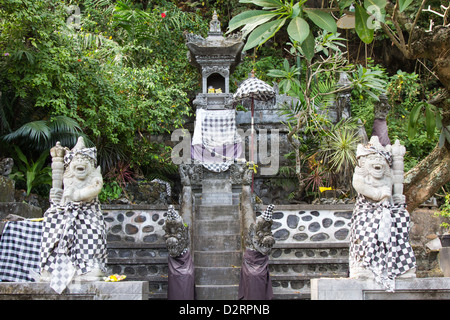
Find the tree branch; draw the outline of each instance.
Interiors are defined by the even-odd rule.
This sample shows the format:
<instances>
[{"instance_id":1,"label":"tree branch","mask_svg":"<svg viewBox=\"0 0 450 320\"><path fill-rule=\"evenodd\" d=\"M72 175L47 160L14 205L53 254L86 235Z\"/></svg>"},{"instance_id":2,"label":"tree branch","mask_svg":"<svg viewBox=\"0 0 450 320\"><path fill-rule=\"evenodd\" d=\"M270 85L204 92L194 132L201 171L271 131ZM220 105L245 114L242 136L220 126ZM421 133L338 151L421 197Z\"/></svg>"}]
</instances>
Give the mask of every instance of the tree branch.
<instances>
[{"instance_id":1,"label":"tree branch","mask_svg":"<svg viewBox=\"0 0 450 320\"><path fill-rule=\"evenodd\" d=\"M418 21L419 16L421 13L427 0L423 0L421 5L415 17L413 24L410 29L409 34L409 36L407 48L409 49L410 47L412 36L411 36Z\"/></svg>"}]
</instances>

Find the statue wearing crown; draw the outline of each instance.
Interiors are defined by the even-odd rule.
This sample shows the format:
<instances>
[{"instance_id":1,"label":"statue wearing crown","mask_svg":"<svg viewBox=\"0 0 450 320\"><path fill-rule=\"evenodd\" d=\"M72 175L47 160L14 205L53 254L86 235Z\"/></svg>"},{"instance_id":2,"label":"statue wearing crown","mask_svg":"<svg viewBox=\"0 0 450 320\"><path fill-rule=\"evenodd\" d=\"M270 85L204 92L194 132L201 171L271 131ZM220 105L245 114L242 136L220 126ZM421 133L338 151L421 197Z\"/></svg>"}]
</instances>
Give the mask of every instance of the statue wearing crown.
<instances>
[{"instance_id":1,"label":"statue wearing crown","mask_svg":"<svg viewBox=\"0 0 450 320\"><path fill-rule=\"evenodd\" d=\"M382 146L377 136L372 136L368 145L359 144L357 150L357 164L353 177L353 186L358 195L351 221L350 256L350 277L361 279L371 278L382 284L387 291L395 291L395 277L414 277L416 262L413 250L409 242L410 216L406 209L405 197L403 193L403 159L405 152L405 147L397 140L393 146L389 144Z\"/></svg>"},{"instance_id":2,"label":"statue wearing crown","mask_svg":"<svg viewBox=\"0 0 450 320\"><path fill-rule=\"evenodd\" d=\"M44 214L41 250L41 281L49 281L51 286L57 293L61 293L72 280L89 281L97 281L103 278L106 267L107 248L106 243L106 228L97 195L102 191L103 183L100 166L97 166L97 151L95 147L87 148L81 136L72 150L61 146L59 142L50 151L52 158L52 175L53 183L50 193L50 207Z\"/></svg>"}]
</instances>

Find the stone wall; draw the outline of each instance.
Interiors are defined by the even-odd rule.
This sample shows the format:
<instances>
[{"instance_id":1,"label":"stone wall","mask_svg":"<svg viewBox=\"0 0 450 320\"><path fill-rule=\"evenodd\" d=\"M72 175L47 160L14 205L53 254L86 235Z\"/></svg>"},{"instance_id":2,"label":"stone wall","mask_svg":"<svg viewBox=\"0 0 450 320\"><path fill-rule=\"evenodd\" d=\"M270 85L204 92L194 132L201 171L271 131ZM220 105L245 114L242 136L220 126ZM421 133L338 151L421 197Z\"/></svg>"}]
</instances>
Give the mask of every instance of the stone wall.
<instances>
[{"instance_id":1,"label":"stone wall","mask_svg":"<svg viewBox=\"0 0 450 320\"><path fill-rule=\"evenodd\" d=\"M270 255L270 271L275 294L277 299L309 299L310 279L316 277L348 277L348 250L350 231L350 221L354 205L275 205L273 217L273 233L276 239L276 244ZM143 205L101 205L107 225L108 237L108 269L110 273L126 274L128 280L144 280L149 282L149 299L165 299L167 294L167 262L168 254L163 238L164 232L162 228L166 216L167 206ZM427 250L426 244L440 233L439 220L433 216L434 209L419 209L411 214L412 224L410 237L418 263L417 277L442 277L442 272L437 264L438 251Z\"/></svg>"},{"instance_id":2,"label":"stone wall","mask_svg":"<svg viewBox=\"0 0 450 320\"><path fill-rule=\"evenodd\" d=\"M273 217L273 224L272 228L273 234L278 244L299 243L348 242L350 233L350 223L353 207L352 205L280 205L275 207Z\"/></svg>"},{"instance_id":3,"label":"stone wall","mask_svg":"<svg viewBox=\"0 0 450 320\"><path fill-rule=\"evenodd\" d=\"M102 209L107 226L107 242L114 242L144 243L151 244L164 244L163 238L164 232L162 229L167 211L167 206L162 205L158 206L152 205L102 205Z\"/></svg>"},{"instance_id":4,"label":"stone wall","mask_svg":"<svg viewBox=\"0 0 450 320\"><path fill-rule=\"evenodd\" d=\"M353 206L349 205L275 205L272 230L277 243L304 243L327 242L349 242L350 222ZM162 227L165 219L167 206L137 205L101 205L107 225L108 235L108 242L125 242L141 244L164 244Z\"/></svg>"}]
</instances>

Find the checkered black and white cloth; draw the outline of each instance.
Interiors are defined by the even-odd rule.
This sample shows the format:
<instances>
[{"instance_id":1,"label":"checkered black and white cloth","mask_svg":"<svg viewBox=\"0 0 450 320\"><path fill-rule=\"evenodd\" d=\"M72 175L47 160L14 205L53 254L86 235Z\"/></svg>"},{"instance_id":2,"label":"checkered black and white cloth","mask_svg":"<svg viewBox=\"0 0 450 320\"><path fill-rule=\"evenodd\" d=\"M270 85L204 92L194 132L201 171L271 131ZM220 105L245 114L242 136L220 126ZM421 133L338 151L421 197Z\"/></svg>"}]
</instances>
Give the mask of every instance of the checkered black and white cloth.
<instances>
[{"instance_id":1,"label":"checkered black and white cloth","mask_svg":"<svg viewBox=\"0 0 450 320\"><path fill-rule=\"evenodd\" d=\"M253 98L256 100L265 101L269 101L275 97L275 92L273 88L269 85L263 81L255 77L250 77L243 82L239 87L233 97L234 100L237 101L247 98Z\"/></svg>"},{"instance_id":2,"label":"checkered black and white cloth","mask_svg":"<svg viewBox=\"0 0 450 320\"><path fill-rule=\"evenodd\" d=\"M0 280L4 281L19 282L31 282L35 281L34 275L39 274L40 266L40 252L42 228L42 222L37 222L26 220L21 221L8 221L5 226L3 233L0 240Z\"/></svg>"},{"instance_id":3,"label":"checkered black and white cloth","mask_svg":"<svg viewBox=\"0 0 450 320\"><path fill-rule=\"evenodd\" d=\"M241 138L237 132L235 118L235 110L211 110L197 109L196 121L192 143L192 150L191 154L193 159L198 161L204 165L204 167L211 171L216 172L226 171L233 162L240 157L242 151L241 142Z\"/></svg>"},{"instance_id":4,"label":"checkered black and white cloth","mask_svg":"<svg viewBox=\"0 0 450 320\"><path fill-rule=\"evenodd\" d=\"M75 275L81 275L91 271L98 267L105 270L106 266L107 253L106 238L106 226L98 202L90 203L70 203L64 206L60 206L52 205L47 211L44 216L42 235L41 258L41 269L50 272L51 276L50 285L56 292L61 293L67 286Z\"/></svg>"},{"instance_id":5,"label":"checkered black and white cloth","mask_svg":"<svg viewBox=\"0 0 450 320\"><path fill-rule=\"evenodd\" d=\"M272 221L273 216L273 212L274 206L273 204L269 204L266 209L262 214L263 219L267 221Z\"/></svg>"},{"instance_id":6,"label":"checkered black and white cloth","mask_svg":"<svg viewBox=\"0 0 450 320\"><path fill-rule=\"evenodd\" d=\"M410 219L409 214L405 208L405 204L393 205L386 203L375 203L369 202L364 196L359 195L356 202L351 222L350 251L350 255L353 260L361 262L364 267L370 270L374 273L376 281L382 284L389 291L394 291L395 287L395 278L411 269L415 268L416 264L415 256L409 241Z\"/></svg>"}]
</instances>

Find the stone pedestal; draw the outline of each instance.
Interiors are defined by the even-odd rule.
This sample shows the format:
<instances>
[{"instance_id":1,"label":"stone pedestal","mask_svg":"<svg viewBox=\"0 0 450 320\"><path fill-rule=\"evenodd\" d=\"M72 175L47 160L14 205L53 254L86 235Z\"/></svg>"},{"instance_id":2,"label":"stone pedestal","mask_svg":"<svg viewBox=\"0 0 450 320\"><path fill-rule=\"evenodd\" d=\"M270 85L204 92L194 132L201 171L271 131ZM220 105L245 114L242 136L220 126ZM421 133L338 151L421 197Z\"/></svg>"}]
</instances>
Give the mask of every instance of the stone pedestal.
<instances>
[{"instance_id":1,"label":"stone pedestal","mask_svg":"<svg viewBox=\"0 0 450 320\"><path fill-rule=\"evenodd\" d=\"M444 247L440 249L439 256L439 265L441 270L442 270L445 277L450 277L450 247Z\"/></svg>"},{"instance_id":2,"label":"stone pedestal","mask_svg":"<svg viewBox=\"0 0 450 320\"><path fill-rule=\"evenodd\" d=\"M36 282L19 283L17 282L8 282L0 283L0 300L148 300L149 288L149 283L146 281L132 281L110 282L95 281L97 282L73 282L66 288L62 294L58 294L50 287L48 283Z\"/></svg>"},{"instance_id":3,"label":"stone pedestal","mask_svg":"<svg viewBox=\"0 0 450 320\"><path fill-rule=\"evenodd\" d=\"M329 278L311 279L311 299L314 300L404 300L441 300L450 299L450 278L446 277L442 278L430 278L398 279L396 281L395 292L386 292L382 286L373 280L363 280L344 278Z\"/></svg>"}]
</instances>

